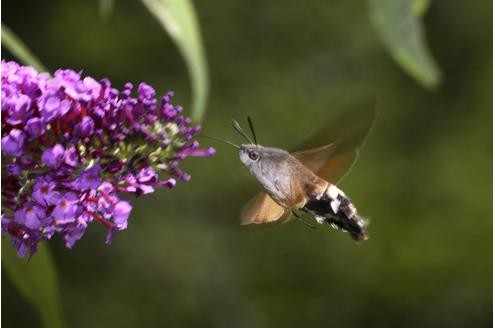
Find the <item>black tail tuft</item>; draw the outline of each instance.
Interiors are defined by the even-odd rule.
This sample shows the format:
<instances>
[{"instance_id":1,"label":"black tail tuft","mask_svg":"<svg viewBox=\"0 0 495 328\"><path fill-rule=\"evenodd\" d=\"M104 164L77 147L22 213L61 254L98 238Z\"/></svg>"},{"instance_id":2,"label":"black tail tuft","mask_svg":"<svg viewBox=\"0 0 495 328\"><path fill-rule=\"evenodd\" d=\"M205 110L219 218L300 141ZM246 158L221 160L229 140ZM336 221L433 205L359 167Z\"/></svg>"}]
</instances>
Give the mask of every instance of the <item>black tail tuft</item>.
<instances>
[{"instance_id":1,"label":"black tail tuft","mask_svg":"<svg viewBox=\"0 0 495 328\"><path fill-rule=\"evenodd\" d=\"M335 217L327 218L326 221L329 225L334 226L340 229L349 233L354 240L359 241L364 241L368 239L366 228L367 222L362 218L356 215L350 218L343 216L337 218Z\"/></svg>"}]
</instances>

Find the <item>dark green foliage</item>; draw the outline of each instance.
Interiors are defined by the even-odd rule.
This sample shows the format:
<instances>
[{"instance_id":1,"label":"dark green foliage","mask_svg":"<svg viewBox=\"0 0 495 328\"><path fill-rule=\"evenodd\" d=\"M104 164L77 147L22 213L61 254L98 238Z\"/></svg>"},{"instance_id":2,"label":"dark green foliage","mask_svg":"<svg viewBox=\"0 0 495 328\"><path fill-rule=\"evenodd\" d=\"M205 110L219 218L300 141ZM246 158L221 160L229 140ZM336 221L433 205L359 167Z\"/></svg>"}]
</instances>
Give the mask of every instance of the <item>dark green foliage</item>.
<instances>
[{"instance_id":1,"label":"dark green foliage","mask_svg":"<svg viewBox=\"0 0 495 328\"><path fill-rule=\"evenodd\" d=\"M238 226L239 209L258 189L231 147L218 145L215 159L189 164L192 182L137 199L128 230L107 247L102 245L103 232L93 228L71 252L58 239L51 244L59 272L64 313L70 327L153 327L157 326L244 327L479 327L491 325L492 317L492 13L490 1L432 1L422 20L430 50L443 73L443 81L433 93L419 86L391 59L369 18L368 2L347 0L271 1L195 1L209 65L211 92L204 124L207 134L237 139L229 124L231 119L252 116L260 144L292 149L323 124L357 101L376 96L379 115L356 164L341 186L370 221L369 240L357 246L345 234L325 229L308 229L296 221L264 232L242 231ZM99 20L98 2L74 1L29 2L12 0L3 2L3 22L23 39L47 67L78 67L94 77L109 77L115 84L129 80L150 82L160 92L170 89L176 91L177 103L188 104L190 88L186 67L176 47L140 2L117 1L109 19ZM37 326L36 316L4 277L2 320L6 327Z\"/></svg>"}]
</instances>

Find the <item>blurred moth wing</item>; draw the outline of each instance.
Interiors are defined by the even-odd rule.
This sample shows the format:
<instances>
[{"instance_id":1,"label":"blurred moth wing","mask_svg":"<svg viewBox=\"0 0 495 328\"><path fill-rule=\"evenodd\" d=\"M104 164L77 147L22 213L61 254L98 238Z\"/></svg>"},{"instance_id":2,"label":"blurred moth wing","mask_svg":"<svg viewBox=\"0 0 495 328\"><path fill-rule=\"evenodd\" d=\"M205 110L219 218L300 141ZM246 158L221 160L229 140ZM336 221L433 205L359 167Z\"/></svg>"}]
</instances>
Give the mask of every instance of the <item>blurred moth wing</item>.
<instances>
[{"instance_id":1,"label":"blurred moth wing","mask_svg":"<svg viewBox=\"0 0 495 328\"><path fill-rule=\"evenodd\" d=\"M295 149L310 149L308 150L297 151L291 154L316 174L322 178L334 184L338 183L351 170L359 155L359 150L369 133L376 117L375 101L366 101L346 112L322 128ZM316 148L312 148L323 140L329 142L327 145Z\"/></svg>"},{"instance_id":2,"label":"blurred moth wing","mask_svg":"<svg viewBox=\"0 0 495 328\"><path fill-rule=\"evenodd\" d=\"M335 184L351 170L358 157L358 151L354 150L343 153L336 153L337 144L333 143L328 145L305 151L299 151L291 154L314 173L323 179Z\"/></svg>"},{"instance_id":3,"label":"blurred moth wing","mask_svg":"<svg viewBox=\"0 0 495 328\"><path fill-rule=\"evenodd\" d=\"M249 200L243 208L241 212L241 225L248 225L257 224L272 223L278 221L284 221L283 218L288 219L289 211L281 206L272 199L268 194L264 193L259 193L254 197Z\"/></svg>"},{"instance_id":4,"label":"blurred moth wing","mask_svg":"<svg viewBox=\"0 0 495 328\"><path fill-rule=\"evenodd\" d=\"M292 155L315 174L318 174L322 169L328 165L332 156L335 152L337 144L336 143L332 143L327 145L312 149L294 152Z\"/></svg>"},{"instance_id":5,"label":"blurred moth wing","mask_svg":"<svg viewBox=\"0 0 495 328\"><path fill-rule=\"evenodd\" d=\"M358 150L369 133L376 115L374 102L367 102L344 114L328 125L319 130L315 135L304 142L302 147L307 147L311 144L316 144L323 139L331 142L319 147L293 152L291 155L307 168L322 179L335 184L350 171L358 156ZM259 193L244 206L241 213L241 225L261 225L266 224L270 226L288 221L291 216L291 211L281 206L266 193Z\"/></svg>"}]
</instances>

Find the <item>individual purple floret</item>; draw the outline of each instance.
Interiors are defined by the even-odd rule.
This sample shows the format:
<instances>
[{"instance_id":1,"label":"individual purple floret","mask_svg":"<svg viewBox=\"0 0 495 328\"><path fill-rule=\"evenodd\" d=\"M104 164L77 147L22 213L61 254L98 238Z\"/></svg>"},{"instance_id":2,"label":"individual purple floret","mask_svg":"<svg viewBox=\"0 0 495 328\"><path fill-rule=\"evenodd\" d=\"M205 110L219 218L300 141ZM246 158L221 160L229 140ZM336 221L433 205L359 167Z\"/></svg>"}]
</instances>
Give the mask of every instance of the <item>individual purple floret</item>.
<instances>
[{"instance_id":1,"label":"individual purple floret","mask_svg":"<svg viewBox=\"0 0 495 328\"><path fill-rule=\"evenodd\" d=\"M132 207L129 202L121 199L119 194L125 193L137 196L154 192L155 188L172 188L178 181L187 181L191 177L179 168L179 163L183 158L195 156L206 157L214 156L214 148L200 149L198 142L192 138L200 131L200 126L191 126L191 120L181 115L182 108L171 104L173 95L170 91L158 103L154 88L144 83L139 84L135 97L132 84L126 83L122 91L113 88L109 80L104 79L99 82L90 77L82 77L81 73L69 69L56 71L53 77L45 73L39 74L33 68L12 62L1 61L2 93L2 134L1 147L5 172L2 176L2 234L10 236L19 256L32 255L40 241L49 239L55 234L61 235L69 249L84 235L89 222L98 222L107 229L107 243L111 242L116 232L127 228L128 220Z\"/></svg>"}]
</instances>

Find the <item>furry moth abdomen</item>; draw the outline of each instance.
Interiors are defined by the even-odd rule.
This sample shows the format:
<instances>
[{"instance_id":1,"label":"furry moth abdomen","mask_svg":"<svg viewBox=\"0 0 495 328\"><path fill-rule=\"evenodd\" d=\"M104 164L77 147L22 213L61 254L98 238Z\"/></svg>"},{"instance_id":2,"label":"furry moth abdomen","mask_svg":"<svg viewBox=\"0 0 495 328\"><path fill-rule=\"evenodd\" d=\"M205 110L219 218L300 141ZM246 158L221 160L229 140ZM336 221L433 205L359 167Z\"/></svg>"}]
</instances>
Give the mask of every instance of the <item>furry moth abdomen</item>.
<instances>
[{"instance_id":1,"label":"furry moth abdomen","mask_svg":"<svg viewBox=\"0 0 495 328\"><path fill-rule=\"evenodd\" d=\"M355 207L349 198L338 188L330 183L322 195L313 197L308 200L304 206L303 210L315 216L316 220L321 224L326 223L334 228L337 228L348 232L354 240L361 241L365 240L368 238L366 233L367 221L363 218L359 216Z\"/></svg>"}]
</instances>

